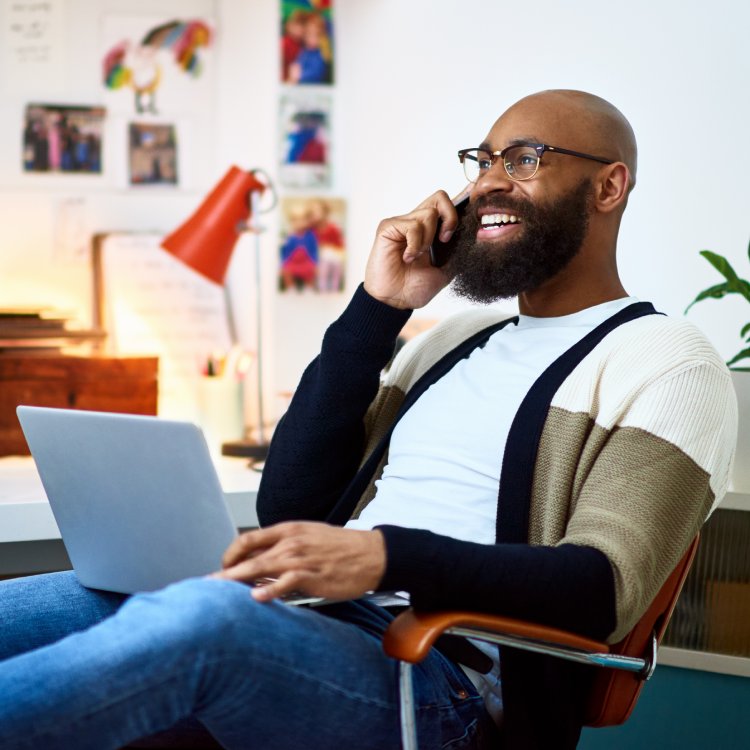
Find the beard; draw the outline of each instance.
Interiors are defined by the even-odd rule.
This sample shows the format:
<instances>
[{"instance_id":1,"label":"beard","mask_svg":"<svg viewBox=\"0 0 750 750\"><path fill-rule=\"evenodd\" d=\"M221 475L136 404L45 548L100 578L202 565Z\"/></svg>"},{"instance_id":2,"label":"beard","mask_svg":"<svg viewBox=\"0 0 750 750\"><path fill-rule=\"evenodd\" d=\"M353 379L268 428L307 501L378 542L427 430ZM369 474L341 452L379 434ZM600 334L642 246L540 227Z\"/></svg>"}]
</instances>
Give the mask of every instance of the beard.
<instances>
[{"instance_id":1,"label":"beard","mask_svg":"<svg viewBox=\"0 0 750 750\"><path fill-rule=\"evenodd\" d=\"M472 211L467 212L456 233L455 250L447 264L446 271L453 276L452 290L456 295L478 303L488 303L510 298L537 288L563 270L580 250L587 232L593 188L590 179L585 179L570 193L550 203L536 205L524 198L499 197L490 195L478 199ZM501 205L504 213L514 213L522 220L520 236L504 241L499 248L494 241L476 241L476 233L480 226L477 210L484 207L492 208L493 203Z\"/></svg>"}]
</instances>

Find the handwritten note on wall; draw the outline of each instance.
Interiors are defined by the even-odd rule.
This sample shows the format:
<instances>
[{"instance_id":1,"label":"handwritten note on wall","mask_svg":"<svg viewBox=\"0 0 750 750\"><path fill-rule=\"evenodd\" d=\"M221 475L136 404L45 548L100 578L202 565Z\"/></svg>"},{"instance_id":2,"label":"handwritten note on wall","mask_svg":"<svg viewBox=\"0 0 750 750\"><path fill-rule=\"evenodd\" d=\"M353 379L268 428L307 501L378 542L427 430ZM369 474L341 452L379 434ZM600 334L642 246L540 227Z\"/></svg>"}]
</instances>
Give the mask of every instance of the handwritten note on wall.
<instances>
[{"instance_id":1,"label":"handwritten note on wall","mask_svg":"<svg viewBox=\"0 0 750 750\"><path fill-rule=\"evenodd\" d=\"M9 0L5 3L2 33L2 48L4 55L5 70L13 70L12 75L6 76L5 87L20 93L36 91L42 81L48 92L51 85L62 85L64 75L63 24L64 0Z\"/></svg>"},{"instance_id":2,"label":"handwritten note on wall","mask_svg":"<svg viewBox=\"0 0 750 750\"><path fill-rule=\"evenodd\" d=\"M104 241L102 253L108 326L112 345L117 353L154 354L160 357L159 380L159 415L171 418L195 420L199 419L198 404L198 390L202 369L210 356L227 352L231 344L225 295L222 288L191 270L160 247L161 236L149 234L110 234Z\"/></svg>"}]
</instances>

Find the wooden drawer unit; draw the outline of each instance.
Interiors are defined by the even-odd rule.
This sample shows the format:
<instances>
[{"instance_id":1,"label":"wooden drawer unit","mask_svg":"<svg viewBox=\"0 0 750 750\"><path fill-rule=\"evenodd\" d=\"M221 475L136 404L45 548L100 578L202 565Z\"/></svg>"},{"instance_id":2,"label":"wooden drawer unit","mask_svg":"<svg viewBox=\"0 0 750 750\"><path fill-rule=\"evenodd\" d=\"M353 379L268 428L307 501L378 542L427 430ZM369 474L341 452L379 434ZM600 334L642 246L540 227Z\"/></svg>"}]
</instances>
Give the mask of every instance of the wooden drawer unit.
<instances>
[{"instance_id":1,"label":"wooden drawer unit","mask_svg":"<svg viewBox=\"0 0 750 750\"><path fill-rule=\"evenodd\" d=\"M15 410L19 404L153 415L157 413L158 357L128 357L43 355L35 356L2 355L0 359L0 455L25 455L29 453Z\"/></svg>"}]
</instances>

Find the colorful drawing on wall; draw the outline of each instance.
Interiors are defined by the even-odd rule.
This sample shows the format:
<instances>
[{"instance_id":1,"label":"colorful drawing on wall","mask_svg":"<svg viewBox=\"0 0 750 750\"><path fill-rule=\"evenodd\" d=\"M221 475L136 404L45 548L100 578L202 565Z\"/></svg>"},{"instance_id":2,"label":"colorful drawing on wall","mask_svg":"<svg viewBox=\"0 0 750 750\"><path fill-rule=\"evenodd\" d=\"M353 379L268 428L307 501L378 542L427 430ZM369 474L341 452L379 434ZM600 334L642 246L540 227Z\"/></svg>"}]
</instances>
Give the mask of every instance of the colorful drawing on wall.
<instances>
[{"instance_id":1,"label":"colorful drawing on wall","mask_svg":"<svg viewBox=\"0 0 750 750\"><path fill-rule=\"evenodd\" d=\"M178 181L177 158L177 144L175 126L170 124L132 123L129 126L129 179L131 185L176 185Z\"/></svg>"},{"instance_id":2,"label":"colorful drawing on wall","mask_svg":"<svg viewBox=\"0 0 750 750\"><path fill-rule=\"evenodd\" d=\"M345 200L334 198L310 196L284 198L281 203L282 229L280 252L279 287L281 291L303 291L307 290L325 293L340 292L344 289L346 248L344 236L345 210Z\"/></svg>"},{"instance_id":3,"label":"colorful drawing on wall","mask_svg":"<svg viewBox=\"0 0 750 750\"><path fill-rule=\"evenodd\" d=\"M331 97L325 94L313 94L308 91L291 91L281 98L280 114L282 150L279 176L281 185L285 187L304 188L327 187L331 183L330 154L330 125Z\"/></svg>"},{"instance_id":4,"label":"colorful drawing on wall","mask_svg":"<svg viewBox=\"0 0 750 750\"><path fill-rule=\"evenodd\" d=\"M140 114L145 113L157 114L157 92L167 85L167 71L178 71L185 77L195 79L203 72L202 55L211 42L213 35L208 24L202 20L172 21L147 28L138 42L128 38L121 40L108 49L102 62L104 86L111 90L132 89L135 111Z\"/></svg>"},{"instance_id":5,"label":"colorful drawing on wall","mask_svg":"<svg viewBox=\"0 0 750 750\"><path fill-rule=\"evenodd\" d=\"M102 170L102 133L106 110L102 107L37 104L29 104L26 108L23 135L23 169L27 172L47 172L100 174Z\"/></svg>"},{"instance_id":6,"label":"colorful drawing on wall","mask_svg":"<svg viewBox=\"0 0 750 750\"><path fill-rule=\"evenodd\" d=\"M281 82L292 84L329 84L333 82L333 35L332 0L281 0Z\"/></svg>"}]
</instances>

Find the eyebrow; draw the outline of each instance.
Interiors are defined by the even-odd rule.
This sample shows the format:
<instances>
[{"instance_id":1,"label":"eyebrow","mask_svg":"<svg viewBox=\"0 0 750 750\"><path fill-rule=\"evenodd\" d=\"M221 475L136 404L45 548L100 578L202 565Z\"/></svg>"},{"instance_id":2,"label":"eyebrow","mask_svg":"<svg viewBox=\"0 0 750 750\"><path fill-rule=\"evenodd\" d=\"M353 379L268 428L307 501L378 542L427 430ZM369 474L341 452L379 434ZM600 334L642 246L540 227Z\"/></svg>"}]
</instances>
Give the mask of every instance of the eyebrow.
<instances>
[{"instance_id":1,"label":"eyebrow","mask_svg":"<svg viewBox=\"0 0 750 750\"><path fill-rule=\"evenodd\" d=\"M539 139L531 136L527 137L523 137L511 139L506 146L510 147L511 146L532 144L540 143ZM493 152L491 145L488 141L483 141L477 148L490 152Z\"/></svg>"}]
</instances>

